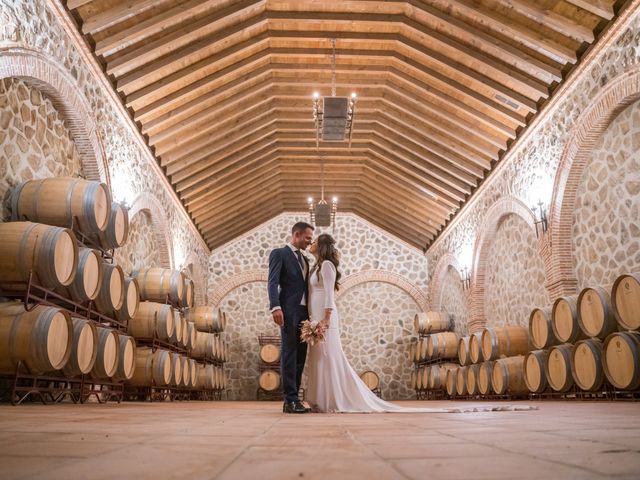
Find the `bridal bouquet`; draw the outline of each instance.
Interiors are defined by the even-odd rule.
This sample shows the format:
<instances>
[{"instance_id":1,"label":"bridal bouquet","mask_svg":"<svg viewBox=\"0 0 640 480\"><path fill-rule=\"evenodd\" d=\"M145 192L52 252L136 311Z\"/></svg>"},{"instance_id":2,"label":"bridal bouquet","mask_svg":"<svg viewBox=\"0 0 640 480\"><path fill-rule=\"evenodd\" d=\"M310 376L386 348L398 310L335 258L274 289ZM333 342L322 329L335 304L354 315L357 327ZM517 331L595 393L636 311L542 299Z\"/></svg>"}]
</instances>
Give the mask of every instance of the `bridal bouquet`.
<instances>
[{"instance_id":1,"label":"bridal bouquet","mask_svg":"<svg viewBox=\"0 0 640 480\"><path fill-rule=\"evenodd\" d=\"M312 346L316 344L325 340L325 333L324 329L320 326L318 322L312 322L308 320L302 321L300 340Z\"/></svg>"}]
</instances>

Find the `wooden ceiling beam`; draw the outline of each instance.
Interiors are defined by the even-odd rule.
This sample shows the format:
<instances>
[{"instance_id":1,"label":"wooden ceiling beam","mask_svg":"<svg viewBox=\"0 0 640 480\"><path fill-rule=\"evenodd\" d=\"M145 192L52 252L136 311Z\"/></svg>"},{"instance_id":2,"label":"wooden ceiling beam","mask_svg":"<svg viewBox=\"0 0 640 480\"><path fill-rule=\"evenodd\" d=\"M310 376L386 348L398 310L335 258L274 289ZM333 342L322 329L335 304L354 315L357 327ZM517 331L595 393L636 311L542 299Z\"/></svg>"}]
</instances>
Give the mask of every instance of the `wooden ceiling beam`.
<instances>
[{"instance_id":1,"label":"wooden ceiling beam","mask_svg":"<svg viewBox=\"0 0 640 480\"><path fill-rule=\"evenodd\" d=\"M278 199L279 191L274 192L274 203L266 208L250 211L242 211L233 217L228 218L204 231L203 232L212 245L218 245L235 238L245 232L269 220L275 216L283 212L284 210Z\"/></svg>"},{"instance_id":2,"label":"wooden ceiling beam","mask_svg":"<svg viewBox=\"0 0 640 480\"><path fill-rule=\"evenodd\" d=\"M113 7L84 19L82 23L82 33L87 34L94 34L145 11L165 3L169 0L138 0L135 2L127 2L119 4ZM67 5L68 9L76 8Z\"/></svg>"},{"instance_id":3,"label":"wooden ceiling beam","mask_svg":"<svg viewBox=\"0 0 640 480\"><path fill-rule=\"evenodd\" d=\"M607 20L611 20L614 16L614 11L611 3L605 0L566 0L567 2L588 12L599 17L603 18Z\"/></svg>"},{"instance_id":4,"label":"wooden ceiling beam","mask_svg":"<svg viewBox=\"0 0 640 480\"><path fill-rule=\"evenodd\" d=\"M422 234L418 233L410 233L406 230L400 227L397 223L390 219L379 219L380 216L368 210L364 210L361 206L353 209L353 213L376 226L415 247L415 248L422 249L425 244L433 238L426 233Z\"/></svg>"},{"instance_id":5,"label":"wooden ceiling beam","mask_svg":"<svg viewBox=\"0 0 640 480\"><path fill-rule=\"evenodd\" d=\"M99 56L108 57L121 50L128 48L136 43L140 43L160 31L167 31L176 25L205 15L221 3L219 0L190 0L167 10L159 12L146 20L136 23L132 26L116 33L96 42L95 53Z\"/></svg>"},{"instance_id":6,"label":"wooden ceiling beam","mask_svg":"<svg viewBox=\"0 0 640 480\"><path fill-rule=\"evenodd\" d=\"M580 42L592 43L594 39L593 31L582 25L578 24L570 19L551 10L539 7L533 2L522 0L496 0L499 4L543 26L550 28L563 35Z\"/></svg>"},{"instance_id":7,"label":"wooden ceiling beam","mask_svg":"<svg viewBox=\"0 0 640 480\"><path fill-rule=\"evenodd\" d=\"M226 37L238 41L266 32L267 25L264 16L265 2L261 0L241 0L235 4L201 18L195 22L187 23L180 28L172 31L152 41L144 43L140 46L124 50L110 58L107 64L107 73L118 78L137 69L141 74L148 75L160 68L178 64L183 67L214 53L216 46L219 50L231 42L219 42ZM145 67L154 64L153 70L150 71Z\"/></svg>"},{"instance_id":8,"label":"wooden ceiling beam","mask_svg":"<svg viewBox=\"0 0 640 480\"><path fill-rule=\"evenodd\" d=\"M73 10L83 6L93 1L94 0L67 0L66 5L69 10Z\"/></svg>"}]
</instances>

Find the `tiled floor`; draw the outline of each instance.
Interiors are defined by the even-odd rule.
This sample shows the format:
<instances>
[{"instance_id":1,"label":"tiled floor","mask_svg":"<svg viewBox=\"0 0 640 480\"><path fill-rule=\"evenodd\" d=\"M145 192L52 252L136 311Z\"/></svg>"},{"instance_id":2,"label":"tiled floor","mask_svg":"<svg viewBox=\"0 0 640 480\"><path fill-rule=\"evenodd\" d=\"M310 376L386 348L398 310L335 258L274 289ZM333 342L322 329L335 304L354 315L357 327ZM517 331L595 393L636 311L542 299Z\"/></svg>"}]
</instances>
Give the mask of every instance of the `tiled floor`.
<instances>
[{"instance_id":1,"label":"tiled floor","mask_svg":"<svg viewBox=\"0 0 640 480\"><path fill-rule=\"evenodd\" d=\"M576 402L526 402L540 408L533 411L437 414L328 414L282 415L280 403L236 402L192 402L155 404L133 403L100 405L0 406L0 478L77 479L212 479L368 479L543 479L640 478L640 403ZM466 405L460 402L403 402L403 404L435 407Z\"/></svg>"}]
</instances>

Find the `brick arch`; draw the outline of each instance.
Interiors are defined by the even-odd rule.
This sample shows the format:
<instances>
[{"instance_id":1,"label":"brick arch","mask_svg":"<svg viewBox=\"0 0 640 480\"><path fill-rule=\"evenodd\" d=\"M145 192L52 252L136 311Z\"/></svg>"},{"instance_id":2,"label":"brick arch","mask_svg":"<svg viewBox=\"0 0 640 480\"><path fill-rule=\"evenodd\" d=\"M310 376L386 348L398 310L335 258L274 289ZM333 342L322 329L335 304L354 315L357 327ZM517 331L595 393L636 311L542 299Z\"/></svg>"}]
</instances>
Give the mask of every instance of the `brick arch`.
<instances>
[{"instance_id":1,"label":"brick arch","mask_svg":"<svg viewBox=\"0 0 640 480\"><path fill-rule=\"evenodd\" d=\"M175 268L174 262L172 240L168 226L168 223L165 214L165 210L155 196L146 193L139 196L134 200L129 212L130 221L133 221L134 217L142 211L146 211L150 215L154 231L160 252L160 266L164 268Z\"/></svg>"},{"instance_id":2,"label":"brick arch","mask_svg":"<svg viewBox=\"0 0 640 480\"><path fill-rule=\"evenodd\" d=\"M473 333L482 329L486 324L486 320L484 308L486 264L487 264L489 248L492 244L501 222L508 215L515 214L524 220L531 229L535 231L535 218L533 212L519 198L508 196L499 199L489 208L484 217L484 222L477 235L474 247L472 265L472 284L471 293L469 331Z\"/></svg>"},{"instance_id":3,"label":"brick arch","mask_svg":"<svg viewBox=\"0 0 640 480\"><path fill-rule=\"evenodd\" d=\"M0 56L0 79L7 78L17 78L46 94L63 117L82 161L83 173L84 177L90 180L103 182L110 186L110 180L107 160L102 141L97 130L94 116L90 113L91 109L76 81L58 62L40 52L29 48L13 46L3 50Z\"/></svg>"},{"instance_id":4,"label":"brick arch","mask_svg":"<svg viewBox=\"0 0 640 480\"><path fill-rule=\"evenodd\" d=\"M348 291L356 286L364 283L379 282L387 283L398 287L409 295L424 312L428 309L428 303L425 294L416 286L404 277L396 273L383 270L367 270L348 275L341 283L338 293L338 298L343 295Z\"/></svg>"},{"instance_id":5,"label":"brick arch","mask_svg":"<svg viewBox=\"0 0 640 480\"><path fill-rule=\"evenodd\" d=\"M215 306L219 305L224 298L233 290L242 285L247 283L260 282L266 283L268 279L268 269L256 269L254 270L247 271L226 279L213 286L208 295L208 299L210 304Z\"/></svg>"},{"instance_id":6,"label":"brick arch","mask_svg":"<svg viewBox=\"0 0 640 480\"><path fill-rule=\"evenodd\" d=\"M206 291L207 285L205 272L202 267L202 263L195 253L191 252L184 261L185 268L189 273L191 278L194 282L195 290L195 300L198 305L202 305L206 304Z\"/></svg>"},{"instance_id":7,"label":"brick arch","mask_svg":"<svg viewBox=\"0 0 640 480\"><path fill-rule=\"evenodd\" d=\"M549 283L549 290L552 297L575 293L577 286L573 263L572 227L577 193L583 173L591 158L594 149L601 136L621 111L640 99L640 67L636 66L615 78L604 87L578 118L563 151L555 178L549 216L550 220L550 233L552 249L551 256L551 269Z\"/></svg>"},{"instance_id":8,"label":"brick arch","mask_svg":"<svg viewBox=\"0 0 640 480\"><path fill-rule=\"evenodd\" d=\"M434 270L433 277L432 276L429 297L429 308L435 310L441 310L442 292L442 286L444 279L449 267L453 267L460 274L461 267L456 256L449 252L447 252L444 256L440 258Z\"/></svg>"}]
</instances>

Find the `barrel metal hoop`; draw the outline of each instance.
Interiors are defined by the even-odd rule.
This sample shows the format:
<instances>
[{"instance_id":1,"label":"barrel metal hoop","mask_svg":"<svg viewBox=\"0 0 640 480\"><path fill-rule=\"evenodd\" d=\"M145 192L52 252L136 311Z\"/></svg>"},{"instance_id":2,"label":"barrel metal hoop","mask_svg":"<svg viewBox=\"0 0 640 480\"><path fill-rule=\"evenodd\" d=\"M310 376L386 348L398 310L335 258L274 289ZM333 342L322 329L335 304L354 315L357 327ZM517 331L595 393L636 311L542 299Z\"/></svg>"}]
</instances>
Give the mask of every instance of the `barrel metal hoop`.
<instances>
[{"instance_id":1,"label":"barrel metal hoop","mask_svg":"<svg viewBox=\"0 0 640 480\"><path fill-rule=\"evenodd\" d=\"M14 317L10 331L9 338L14 338L16 337L20 322L22 318L27 312L22 310L16 317ZM12 361L22 360L17 358L17 354L16 349L18 342L9 342L9 357ZM24 360L22 363L24 364Z\"/></svg>"},{"instance_id":2,"label":"barrel metal hoop","mask_svg":"<svg viewBox=\"0 0 640 480\"><path fill-rule=\"evenodd\" d=\"M12 192L10 200L11 210L11 221L17 221L21 220L20 218L19 203L21 193L23 189L27 182L23 182L15 187Z\"/></svg>"},{"instance_id":3,"label":"barrel metal hoop","mask_svg":"<svg viewBox=\"0 0 640 480\"><path fill-rule=\"evenodd\" d=\"M97 234L101 232L95 213L95 209L91 207L96 204L97 193L98 189L102 188L102 184L97 182L90 182L84 193L83 198L82 208L84 215L84 217L90 225L89 229ZM109 222L107 218L107 225Z\"/></svg>"},{"instance_id":4,"label":"barrel metal hoop","mask_svg":"<svg viewBox=\"0 0 640 480\"><path fill-rule=\"evenodd\" d=\"M34 223L28 227L21 238L18 250L18 266L21 277L25 277L27 274L25 267L27 264L26 258L27 254L26 249L26 244L33 229L37 227L37 224ZM35 261L37 259L33 258L33 262L31 263L32 269L35 267L38 274L39 272L37 268L38 266ZM35 247L33 253L35 257ZM37 245L37 238L35 242Z\"/></svg>"},{"instance_id":5,"label":"barrel metal hoop","mask_svg":"<svg viewBox=\"0 0 640 480\"><path fill-rule=\"evenodd\" d=\"M80 179L74 179L71 183L67 193L66 204L66 216L69 226L73 225L73 215L72 206L73 194L77 184L80 182ZM81 230L80 225L77 225L78 229Z\"/></svg>"}]
</instances>

